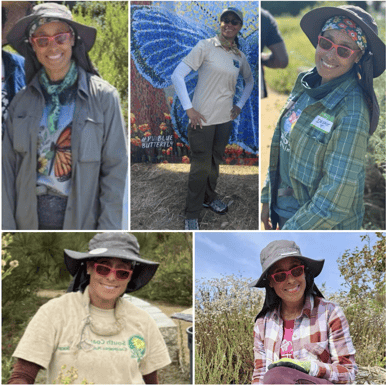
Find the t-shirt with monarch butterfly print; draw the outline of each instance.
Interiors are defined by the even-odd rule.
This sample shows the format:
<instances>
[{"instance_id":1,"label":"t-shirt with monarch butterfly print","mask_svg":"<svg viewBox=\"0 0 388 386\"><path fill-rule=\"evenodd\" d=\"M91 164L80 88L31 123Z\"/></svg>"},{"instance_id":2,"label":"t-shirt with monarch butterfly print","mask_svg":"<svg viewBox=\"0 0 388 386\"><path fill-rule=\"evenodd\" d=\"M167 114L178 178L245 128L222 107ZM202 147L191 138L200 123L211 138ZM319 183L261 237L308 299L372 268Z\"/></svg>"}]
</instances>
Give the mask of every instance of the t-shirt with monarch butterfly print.
<instances>
[{"instance_id":1,"label":"t-shirt with monarch butterfly print","mask_svg":"<svg viewBox=\"0 0 388 386\"><path fill-rule=\"evenodd\" d=\"M50 106L46 104L40 124L38 140L37 185L44 185L52 191L59 195L68 196L71 184L72 162L71 144L72 124L75 106L75 101L73 99L69 104L63 105L62 104L56 131L51 133L47 126L47 117Z\"/></svg>"}]
</instances>

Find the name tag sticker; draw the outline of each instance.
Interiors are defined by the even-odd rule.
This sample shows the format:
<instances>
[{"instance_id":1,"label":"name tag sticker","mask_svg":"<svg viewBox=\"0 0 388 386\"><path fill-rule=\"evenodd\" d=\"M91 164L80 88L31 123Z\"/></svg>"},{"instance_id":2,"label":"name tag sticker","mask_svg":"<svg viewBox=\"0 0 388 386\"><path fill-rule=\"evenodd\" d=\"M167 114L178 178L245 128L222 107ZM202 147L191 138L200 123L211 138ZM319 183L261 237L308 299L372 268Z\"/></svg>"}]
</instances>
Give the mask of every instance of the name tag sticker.
<instances>
[{"instance_id":1,"label":"name tag sticker","mask_svg":"<svg viewBox=\"0 0 388 386\"><path fill-rule=\"evenodd\" d=\"M313 127L325 133L329 133L330 132L333 125L334 117L330 116L329 114L323 113L322 114L315 117L311 124Z\"/></svg>"}]
</instances>

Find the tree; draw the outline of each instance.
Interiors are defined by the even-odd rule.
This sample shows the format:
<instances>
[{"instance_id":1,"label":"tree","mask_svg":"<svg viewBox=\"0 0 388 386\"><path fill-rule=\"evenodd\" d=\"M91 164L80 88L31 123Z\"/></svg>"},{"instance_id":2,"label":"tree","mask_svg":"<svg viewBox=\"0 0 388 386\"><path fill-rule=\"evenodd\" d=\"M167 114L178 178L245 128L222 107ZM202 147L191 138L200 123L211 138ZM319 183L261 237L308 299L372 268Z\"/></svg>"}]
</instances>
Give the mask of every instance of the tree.
<instances>
[{"instance_id":1,"label":"tree","mask_svg":"<svg viewBox=\"0 0 388 386\"><path fill-rule=\"evenodd\" d=\"M94 65L98 68L99 72L104 79L117 88L120 95L121 101L127 105L128 101L128 2L122 1L90 1L85 2L79 2L73 9L73 15L76 22L97 28L97 36L95 44L89 54Z\"/></svg>"},{"instance_id":2,"label":"tree","mask_svg":"<svg viewBox=\"0 0 388 386\"><path fill-rule=\"evenodd\" d=\"M375 299L383 302L385 298L386 253L386 235L380 232L375 232L378 239L375 245L371 246L371 241L369 235L364 235L360 236L362 241L366 241L364 247L360 250L356 247L354 251L346 250L344 254L337 260L341 274L345 280L345 285L349 290L349 295L358 299Z\"/></svg>"}]
</instances>

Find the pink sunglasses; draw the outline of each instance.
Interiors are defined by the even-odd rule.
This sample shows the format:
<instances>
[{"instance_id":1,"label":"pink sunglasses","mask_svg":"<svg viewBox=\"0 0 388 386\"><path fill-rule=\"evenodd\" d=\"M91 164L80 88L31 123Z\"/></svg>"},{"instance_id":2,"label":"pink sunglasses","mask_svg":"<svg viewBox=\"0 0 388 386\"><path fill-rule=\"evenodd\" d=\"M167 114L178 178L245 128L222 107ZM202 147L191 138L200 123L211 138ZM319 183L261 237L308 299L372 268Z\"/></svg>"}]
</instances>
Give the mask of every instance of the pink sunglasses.
<instances>
[{"instance_id":1,"label":"pink sunglasses","mask_svg":"<svg viewBox=\"0 0 388 386\"><path fill-rule=\"evenodd\" d=\"M346 59L348 58L356 52L361 51L360 49L356 50L353 50L347 47L333 43L332 41L322 36L318 36L318 44L320 48L326 51L332 50L333 46L336 50L337 55L342 58Z\"/></svg>"},{"instance_id":2,"label":"pink sunglasses","mask_svg":"<svg viewBox=\"0 0 388 386\"><path fill-rule=\"evenodd\" d=\"M64 32L66 33L61 33L50 37L46 36L36 37L30 37L30 40L35 43L38 47L43 48L48 46L50 41L55 41L56 44L61 45L62 45L69 41L72 35L72 32Z\"/></svg>"},{"instance_id":3,"label":"pink sunglasses","mask_svg":"<svg viewBox=\"0 0 388 386\"><path fill-rule=\"evenodd\" d=\"M109 266L103 264L97 263L95 263L94 266L95 271L98 275L103 276L109 276L112 271L115 275L116 280L126 280L130 278L130 274L134 271L130 270L120 269L114 269Z\"/></svg>"},{"instance_id":4,"label":"pink sunglasses","mask_svg":"<svg viewBox=\"0 0 388 386\"><path fill-rule=\"evenodd\" d=\"M301 276L304 272L304 266L303 265L295 267L288 271L283 271L275 273L270 275L273 279L275 282L279 283L283 282L287 279L288 275L292 275L293 277L297 277Z\"/></svg>"}]
</instances>

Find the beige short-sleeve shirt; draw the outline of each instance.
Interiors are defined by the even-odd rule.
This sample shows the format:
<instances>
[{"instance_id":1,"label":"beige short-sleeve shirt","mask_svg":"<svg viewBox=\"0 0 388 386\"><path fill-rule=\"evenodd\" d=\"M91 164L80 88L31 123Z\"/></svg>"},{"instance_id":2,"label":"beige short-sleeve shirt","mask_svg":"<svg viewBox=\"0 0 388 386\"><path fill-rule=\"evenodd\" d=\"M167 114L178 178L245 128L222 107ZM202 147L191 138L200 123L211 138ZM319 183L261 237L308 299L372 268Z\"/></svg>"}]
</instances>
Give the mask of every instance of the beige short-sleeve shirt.
<instances>
[{"instance_id":1,"label":"beige short-sleeve shirt","mask_svg":"<svg viewBox=\"0 0 388 386\"><path fill-rule=\"evenodd\" d=\"M47 384L53 384L57 378L62 366L66 365L66 371L72 367L78 369L78 378L73 382L79 384L85 379L96 384L144 384L142 376L150 373L171 363L166 345L160 332L154 320L145 311L124 300L126 317L124 329L116 335L110 336L103 336L95 334L87 325L84 332L89 340L87 350L73 348L71 344L78 339L85 314L82 301L83 294L79 292L67 294L59 298L51 300L40 308L29 324L13 355L14 356L38 364L47 369ZM113 310L102 310L90 305L90 313L94 321L106 325L115 321Z\"/></svg>"},{"instance_id":2,"label":"beige short-sleeve shirt","mask_svg":"<svg viewBox=\"0 0 388 386\"><path fill-rule=\"evenodd\" d=\"M192 102L193 108L202 114L208 122L202 124L206 126L229 122L231 120L230 116L233 105L233 100L236 90L236 82L240 73L246 81L251 76L251 69L243 52L240 57L231 51L226 51L222 46L217 36L216 37L200 41L183 60L184 63L191 67L194 71L198 71L198 82L195 89Z\"/></svg>"}]
</instances>

